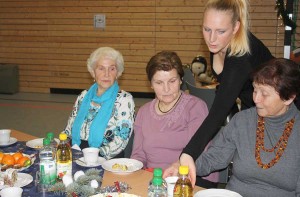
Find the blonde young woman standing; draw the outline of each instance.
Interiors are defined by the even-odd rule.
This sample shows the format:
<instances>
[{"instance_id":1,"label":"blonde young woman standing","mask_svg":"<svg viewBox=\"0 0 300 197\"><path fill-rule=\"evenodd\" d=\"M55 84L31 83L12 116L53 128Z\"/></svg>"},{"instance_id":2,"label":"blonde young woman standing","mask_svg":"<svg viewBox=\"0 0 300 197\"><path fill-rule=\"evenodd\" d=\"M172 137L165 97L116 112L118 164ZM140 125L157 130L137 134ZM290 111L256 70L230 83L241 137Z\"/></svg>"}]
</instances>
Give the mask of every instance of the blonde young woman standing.
<instances>
[{"instance_id":1,"label":"blonde young woman standing","mask_svg":"<svg viewBox=\"0 0 300 197\"><path fill-rule=\"evenodd\" d=\"M190 168L190 178L195 185L196 177L195 164L194 162L203 151L208 142L215 136L223 124L235 103L238 97L241 101L241 109L243 110L254 106L252 95L253 89L250 74L255 67L273 58L266 46L249 31L248 22L248 4L247 0L209 0L205 7L203 21L203 36L210 52L210 59L213 73L220 84L217 90L215 99L207 117L184 149L180 157L180 165L188 165ZM179 161L165 171L164 177L177 173L177 169Z\"/></svg>"}]
</instances>

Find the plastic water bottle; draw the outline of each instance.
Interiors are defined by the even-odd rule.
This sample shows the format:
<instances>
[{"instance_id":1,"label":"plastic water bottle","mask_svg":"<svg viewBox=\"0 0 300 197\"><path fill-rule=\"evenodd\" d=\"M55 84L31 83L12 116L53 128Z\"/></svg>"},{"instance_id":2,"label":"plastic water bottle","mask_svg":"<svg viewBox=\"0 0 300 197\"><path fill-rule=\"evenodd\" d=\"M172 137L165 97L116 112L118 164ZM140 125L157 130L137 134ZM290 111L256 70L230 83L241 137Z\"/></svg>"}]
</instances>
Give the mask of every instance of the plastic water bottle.
<instances>
[{"instance_id":1,"label":"plastic water bottle","mask_svg":"<svg viewBox=\"0 0 300 197\"><path fill-rule=\"evenodd\" d=\"M62 132L59 136L60 143L59 144L57 148L56 155L57 173L57 178L58 180L62 180L62 177L67 174L71 176L72 176L72 152L71 147L67 138L67 134L63 133Z\"/></svg>"},{"instance_id":2,"label":"plastic water bottle","mask_svg":"<svg viewBox=\"0 0 300 197\"><path fill-rule=\"evenodd\" d=\"M193 188L189 178L188 177L189 170L188 166L180 166L179 169L179 177L175 185L174 190L173 196L176 197L193 197Z\"/></svg>"},{"instance_id":3,"label":"plastic water bottle","mask_svg":"<svg viewBox=\"0 0 300 197\"><path fill-rule=\"evenodd\" d=\"M162 168L154 168L153 172L153 176L151 180L149 182L148 188L151 187L153 178L155 177L159 177L162 178L163 173L163 172ZM165 188L167 189L167 184L165 180L163 178L162 181L163 179L163 183L162 183Z\"/></svg>"},{"instance_id":4,"label":"plastic water bottle","mask_svg":"<svg viewBox=\"0 0 300 197\"><path fill-rule=\"evenodd\" d=\"M47 132L46 137L47 138L50 140L50 146L52 146L56 151L57 145L57 143L54 139L54 133L52 132Z\"/></svg>"},{"instance_id":5,"label":"plastic water bottle","mask_svg":"<svg viewBox=\"0 0 300 197\"><path fill-rule=\"evenodd\" d=\"M51 146L50 147L50 143L49 139L45 138L43 140L43 147L40 151L39 153L40 163L40 183L44 185L51 185L55 183L56 183L56 167L55 152Z\"/></svg>"},{"instance_id":6,"label":"plastic water bottle","mask_svg":"<svg viewBox=\"0 0 300 197\"><path fill-rule=\"evenodd\" d=\"M148 192L148 197L165 197L169 196L167 194L167 190L165 186L163 184L163 179L160 177L155 177L152 179L152 183L150 187L149 185Z\"/></svg>"}]
</instances>

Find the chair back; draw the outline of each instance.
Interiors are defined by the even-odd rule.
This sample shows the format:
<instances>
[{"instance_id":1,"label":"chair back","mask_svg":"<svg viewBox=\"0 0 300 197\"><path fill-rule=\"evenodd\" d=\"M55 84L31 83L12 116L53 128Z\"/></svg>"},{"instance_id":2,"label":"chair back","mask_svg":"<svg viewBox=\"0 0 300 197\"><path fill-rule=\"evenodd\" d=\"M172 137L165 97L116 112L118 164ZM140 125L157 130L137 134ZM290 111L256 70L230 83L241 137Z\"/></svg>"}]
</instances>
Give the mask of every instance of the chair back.
<instances>
[{"instance_id":1,"label":"chair back","mask_svg":"<svg viewBox=\"0 0 300 197\"><path fill-rule=\"evenodd\" d=\"M184 73L183 80L181 86L181 91L182 89L184 91L188 89L186 83L188 83L195 86L196 84L196 82L193 74L191 70L192 69L186 68L184 68Z\"/></svg>"},{"instance_id":2,"label":"chair back","mask_svg":"<svg viewBox=\"0 0 300 197\"><path fill-rule=\"evenodd\" d=\"M186 82L187 89L188 89L190 94L195 96L201 99L207 104L208 110L211 108L215 97L215 91L217 90L213 89L203 88L199 88L193 85L188 82Z\"/></svg>"},{"instance_id":3,"label":"chair back","mask_svg":"<svg viewBox=\"0 0 300 197\"><path fill-rule=\"evenodd\" d=\"M134 139L134 133L133 131L130 137L127 145L125 149L124 150L124 157L126 158L130 158L132 151Z\"/></svg>"},{"instance_id":4,"label":"chair back","mask_svg":"<svg viewBox=\"0 0 300 197\"><path fill-rule=\"evenodd\" d=\"M190 94L195 96L203 100L207 104L208 110L210 110L214 101L215 95L215 89L199 88L187 82L186 84ZM229 177L230 179L230 174L231 168L228 167L224 169L219 171L219 179L218 183L220 183L224 184L228 183ZM229 118L228 116L227 118Z\"/></svg>"}]
</instances>

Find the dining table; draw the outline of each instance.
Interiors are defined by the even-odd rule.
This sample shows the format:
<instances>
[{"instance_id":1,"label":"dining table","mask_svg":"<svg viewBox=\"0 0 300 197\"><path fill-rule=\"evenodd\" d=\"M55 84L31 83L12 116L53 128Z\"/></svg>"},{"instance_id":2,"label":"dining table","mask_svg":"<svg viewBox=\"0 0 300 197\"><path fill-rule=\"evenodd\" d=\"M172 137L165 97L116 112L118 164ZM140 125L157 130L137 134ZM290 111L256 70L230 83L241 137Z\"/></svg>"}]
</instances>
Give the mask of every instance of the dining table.
<instances>
[{"instance_id":1,"label":"dining table","mask_svg":"<svg viewBox=\"0 0 300 197\"><path fill-rule=\"evenodd\" d=\"M114 185L116 181L117 182L122 182L128 184L129 190L125 192L133 194L143 197L147 195L148 185L150 180L152 179L152 173L146 170L141 169L130 173L120 174L108 171L103 169L101 165L96 168L102 171L102 182L101 187L105 187ZM55 197L62 196L52 192L47 192L39 193L36 183L36 172L39 168L39 159L37 158L32 166L25 170L24 169L24 173L28 173L32 175L33 179L32 183L28 185L23 187L23 195L21 196L28 197L42 196L49 197ZM34 154L38 155L38 150L33 149L26 146L26 142L32 140L37 139L38 137L31 135L27 133L11 129L11 137L15 138L19 141L17 143L4 148L0 147L1 150L8 150L8 151L22 148L26 154ZM77 158L73 156L73 175L75 170L85 170L89 167L82 167L78 165L74 160L83 155L81 151L80 152L76 152ZM195 193L206 188L201 187L195 186L194 193Z\"/></svg>"}]
</instances>

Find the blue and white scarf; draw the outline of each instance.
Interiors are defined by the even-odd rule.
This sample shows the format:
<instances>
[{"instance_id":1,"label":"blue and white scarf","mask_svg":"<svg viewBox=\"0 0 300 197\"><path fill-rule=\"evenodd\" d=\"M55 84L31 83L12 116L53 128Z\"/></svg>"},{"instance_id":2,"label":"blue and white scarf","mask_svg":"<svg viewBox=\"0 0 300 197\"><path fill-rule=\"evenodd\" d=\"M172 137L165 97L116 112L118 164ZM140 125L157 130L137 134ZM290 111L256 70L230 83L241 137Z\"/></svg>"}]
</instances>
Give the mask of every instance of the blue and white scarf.
<instances>
[{"instance_id":1,"label":"blue and white scarf","mask_svg":"<svg viewBox=\"0 0 300 197\"><path fill-rule=\"evenodd\" d=\"M86 94L79 108L79 110L72 127L72 145L77 144L79 147L81 143L80 134L81 128L86 116L89 112L91 102L97 103L101 106L96 116L92 122L90 127L89 134L88 142L90 147L97 147L97 148L101 146L106 128L111 116L114 106L114 105L119 89L118 83L114 81L114 84L105 91L102 95L98 96L97 95L98 84L94 83L90 88Z\"/></svg>"}]
</instances>

